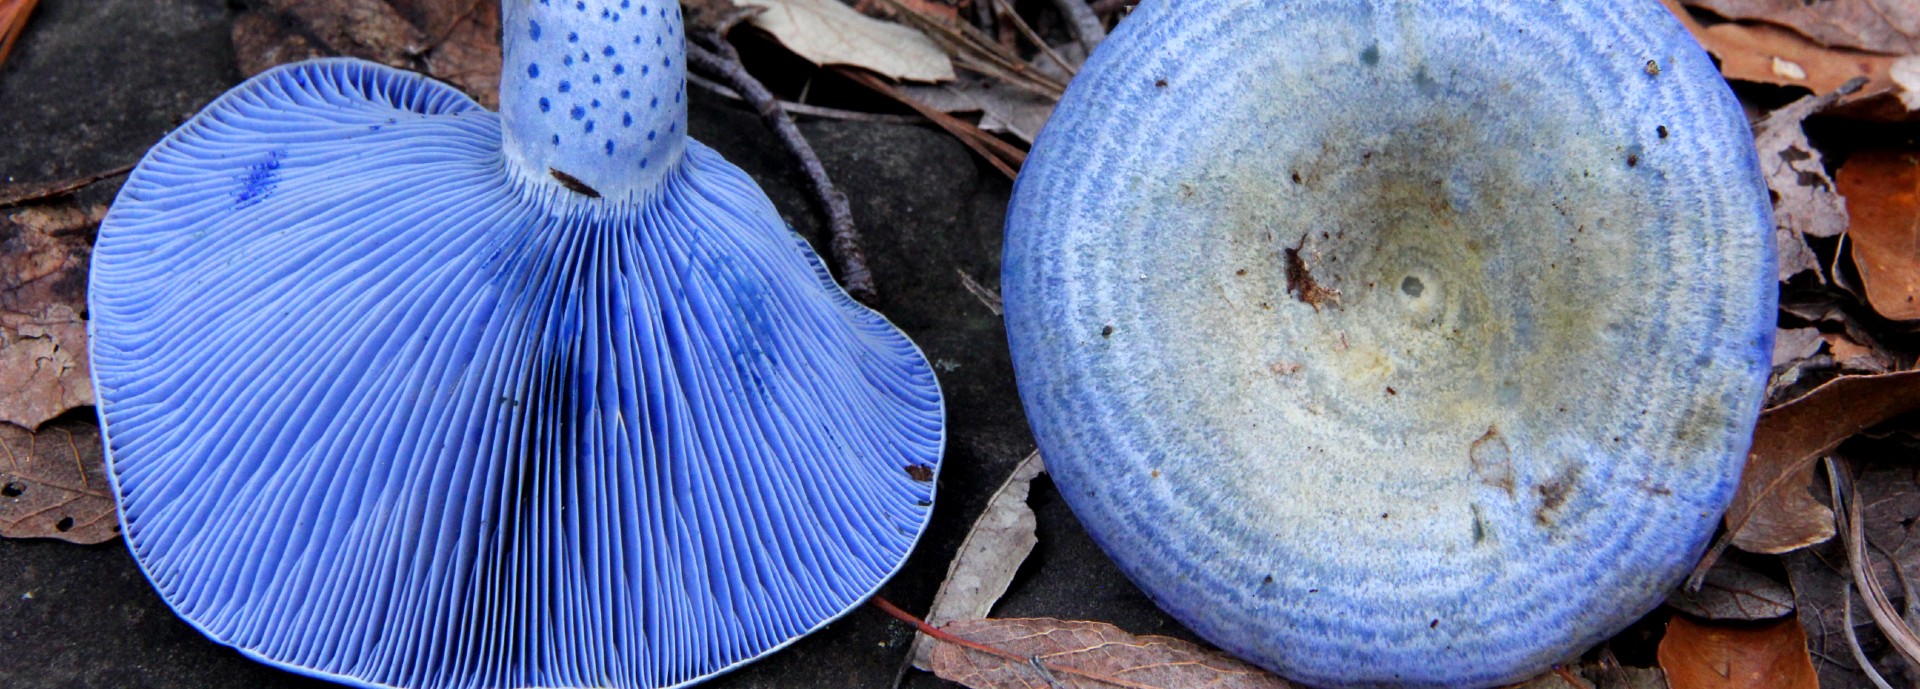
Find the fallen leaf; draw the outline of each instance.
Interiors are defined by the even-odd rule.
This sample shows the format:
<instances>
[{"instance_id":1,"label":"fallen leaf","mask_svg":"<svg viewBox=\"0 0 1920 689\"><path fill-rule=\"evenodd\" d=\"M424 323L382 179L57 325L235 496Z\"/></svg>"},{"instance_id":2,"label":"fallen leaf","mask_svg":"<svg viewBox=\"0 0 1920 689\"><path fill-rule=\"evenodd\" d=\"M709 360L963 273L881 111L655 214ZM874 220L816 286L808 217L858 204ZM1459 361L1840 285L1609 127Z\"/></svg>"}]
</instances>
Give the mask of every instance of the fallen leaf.
<instances>
[{"instance_id":1,"label":"fallen leaf","mask_svg":"<svg viewBox=\"0 0 1920 689\"><path fill-rule=\"evenodd\" d=\"M1772 358L1773 365L1776 369L1788 366L1816 355L1825 343L1819 328L1808 327L1806 328L1777 329Z\"/></svg>"},{"instance_id":2,"label":"fallen leaf","mask_svg":"<svg viewBox=\"0 0 1920 689\"><path fill-rule=\"evenodd\" d=\"M908 96L943 112L952 113L978 112L982 114L978 127L989 132L1009 134L1030 145L1049 119L1057 100L1025 90L1011 88L997 80L971 73L960 76L954 83L937 85L903 85L902 89Z\"/></svg>"},{"instance_id":3,"label":"fallen leaf","mask_svg":"<svg viewBox=\"0 0 1920 689\"><path fill-rule=\"evenodd\" d=\"M1832 357L1820 354L1826 342L1818 327L1777 328L1773 352L1773 364L1766 391L1766 399L1769 404L1786 401L1790 392L1799 386L1807 372L1833 368Z\"/></svg>"},{"instance_id":4,"label":"fallen leaf","mask_svg":"<svg viewBox=\"0 0 1920 689\"><path fill-rule=\"evenodd\" d=\"M391 6L381 0L268 0L267 8L299 23L309 35L337 54L357 57L404 69L411 65L412 57L420 53L426 41L424 34Z\"/></svg>"},{"instance_id":5,"label":"fallen leaf","mask_svg":"<svg viewBox=\"0 0 1920 689\"><path fill-rule=\"evenodd\" d=\"M1893 660L1893 652L1864 611L1865 603L1851 586L1844 546L1836 539L1826 543L1787 554L1782 558L1795 596L1796 615L1808 639L1808 647L1823 689L1842 689L1871 686L1849 647L1842 595L1851 596L1853 610L1852 633L1861 643L1863 655L1877 664ZM1877 576L1885 580L1894 575L1882 560Z\"/></svg>"},{"instance_id":6,"label":"fallen leaf","mask_svg":"<svg viewBox=\"0 0 1920 689\"><path fill-rule=\"evenodd\" d=\"M1592 681L1580 676L1570 669L1558 668L1543 673L1529 680L1504 689L1598 689Z\"/></svg>"},{"instance_id":7,"label":"fallen leaf","mask_svg":"<svg viewBox=\"0 0 1920 689\"><path fill-rule=\"evenodd\" d=\"M251 77L275 66L329 55L328 51L294 31L279 17L267 12L254 11L241 14L235 18L230 30L231 39L234 45L236 64L243 76Z\"/></svg>"},{"instance_id":8,"label":"fallen leaf","mask_svg":"<svg viewBox=\"0 0 1920 689\"><path fill-rule=\"evenodd\" d=\"M1778 554L1823 542L1834 536L1833 513L1809 493L1815 461L1833 451L1844 440L1876 424L1920 408L1920 370L1869 376L1849 376L1835 379L1790 402L1765 411L1759 420L1743 477L1725 518L1732 544L1748 552Z\"/></svg>"},{"instance_id":9,"label":"fallen leaf","mask_svg":"<svg viewBox=\"0 0 1920 689\"><path fill-rule=\"evenodd\" d=\"M6 60L18 39L24 32L27 20L39 0L0 0L0 65L4 65Z\"/></svg>"},{"instance_id":10,"label":"fallen leaf","mask_svg":"<svg viewBox=\"0 0 1920 689\"><path fill-rule=\"evenodd\" d=\"M1007 651L1017 657L1038 662L1022 662L949 643L939 643L933 655L933 670L939 677L976 689L1113 689L1118 683L1097 678L1125 681L1123 686L1180 689L1203 686L1212 689L1284 689L1292 685L1258 668L1183 640L1157 636L1136 636L1105 623L1034 618L961 621L946 625L942 630L969 641Z\"/></svg>"},{"instance_id":11,"label":"fallen leaf","mask_svg":"<svg viewBox=\"0 0 1920 689\"><path fill-rule=\"evenodd\" d=\"M502 58L499 0L391 0L395 8L403 14L413 17L413 22L429 38L424 64L428 74L456 86L489 109L497 108Z\"/></svg>"},{"instance_id":12,"label":"fallen leaf","mask_svg":"<svg viewBox=\"0 0 1920 689\"><path fill-rule=\"evenodd\" d=\"M1827 343L1832 358L1844 372L1855 373L1876 374L1889 372L1893 364L1891 356L1871 342L1863 344L1855 341L1842 331L1834 333L1824 333L1820 336Z\"/></svg>"},{"instance_id":13,"label":"fallen leaf","mask_svg":"<svg viewBox=\"0 0 1920 689\"><path fill-rule=\"evenodd\" d=\"M1833 180L1826 174L1822 154L1807 141L1801 124L1807 117L1831 105L1839 97L1839 91L1802 98L1769 114L1755 125L1755 144L1765 179L1774 196L1777 244L1780 248L1779 280L1784 282L1793 276L1809 270L1818 273L1818 264L1803 237L1835 237L1847 230L1848 219L1845 201L1835 190Z\"/></svg>"},{"instance_id":14,"label":"fallen leaf","mask_svg":"<svg viewBox=\"0 0 1920 689\"><path fill-rule=\"evenodd\" d=\"M1773 619L1791 614L1794 609L1793 593L1786 585L1733 559L1721 559L1709 572L1698 591L1681 590L1669 598L1667 604L1677 610L1701 619L1749 621Z\"/></svg>"},{"instance_id":15,"label":"fallen leaf","mask_svg":"<svg viewBox=\"0 0 1920 689\"><path fill-rule=\"evenodd\" d=\"M1010 585L1015 574L1037 543L1035 514L1027 503L1032 481L1046 470L1041 455L1036 451L1020 462L992 496L959 548L925 618L928 624L939 626L955 621L985 618ZM921 669L930 669L934 640L924 634L916 635L912 653L914 665Z\"/></svg>"},{"instance_id":16,"label":"fallen leaf","mask_svg":"<svg viewBox=\"0 0 1920 689\"><path fill-rule=\"evenodd\" d=\"M1900 103L1899 95L1906 90L1891 76L1896 57L1852 50L1828 48L1788 29L1769 25L1749 25L1729 22L1707 26L1695 19L1675 0L1663 0L1669 9L1707 50L1719 59L1723 76L1732 80L1806 88L1817 95L1832 92L1856 78L1866 78L1864 87L1839 99L1854 106L1849 113L1880 119L1903 119L1910 108ZM1879 107L1882 101L1890 103L1889 107Z\"/></svg>"},{"instance_id":17,"label":"fallen leaf","mask_svg":"<svg viewBox=\"0 0 1920 689\"><path fill-rule=\"evenodd\" d=\"M815 65L839 65L863 68L893 79L926 82L948 81L955 78L952 62L941 48L918 30L895 23L870 18L835 0L737 0L736 4L767 9L749 20L751 24L769 33L784 46Z\"/></svg>"},{"instance_id":18,"label":"fallen leaf","mask_svg":"<svg viewBox=\"0 0 1920 689\"><path fill-rule=\"evenodd\" d=\"M73 408L93 404L85 321L87 272L92 230L105 215L106 207L34 206L0 217L0 421L31 429Z\"/></svg>"},{"instance_id":19,"label":"fallen leaf","mask_svg":"<svg viewBox=\"0 0 1920 689\"><path fill-rule=\"evenodd\" d=\"M231 31L237 62L243 74L250 76L280 64L329 55L357 57L397 67L415 69L457 86L487 108L497 107L501 57L499 0L272 0L263 7L236 17Z\"/></svg>"},{"instance_id":20,"label":"fallen leaf","mask_svg":"<svg viewBox=\"0 0 1920 689\"><path fill-rule=\"evenodd\" d=\"M11 424L0 424L0 538L51 538L84 544L101 543L119 535L119 527L104 465L101 438L97 423L90 417L68 417L33 432Z\"/></svg>"},{"instance_id":21,"label":"fallen leaf","mask_svg":"<svg viewBox=\"0 0 1920 689\"><path fill-rule=\"evenodd\" d=\"M1851 251L1871 306L1882 315L1893 320L1920 320L1920 160L1913 151L1865 151L1854 154L1838 172L1839 191L1846 196L1851 225L1849 236Z\"/></svg>"},{"instance_id":22,"label":"fallen leaf","mask_svg":"<svg viewBox=\"0 0 1920 689\"><path fill-rule=\"evenodd\" d=\"M1673 689L1820 689L1807 649L1805 633L1796 619L1788 619L1757 625L1726 625L1699 623L1677 614L1672 618L1658 648L1659 663Z\"/></svg>"},{"instance_id":23,"label":"fallen leaf","mask_svg":"<svg viewBox=\"0 0 1920 689\"><path fill-rule=\"evenodd\" d=\"M1583 675L1595 684L1597 689L1668 689L1670 685L1663 671L1657 668L1612 667L1608 668L1590 666L1583 670Z\"/></svg>"},{"instance_id":24,"label":"fallen leaf","mask_svg":"<svg viewBox=\"0 0 1920 689\"><path fill-rule=\"evenodd\" d=\"M1899 0L1683 0L1686 4L1705 9L1730 19L1762 21L1787 27L1823 45L1896 55L1920 52L1920 4Z\"/></svg>"}]
</instances>

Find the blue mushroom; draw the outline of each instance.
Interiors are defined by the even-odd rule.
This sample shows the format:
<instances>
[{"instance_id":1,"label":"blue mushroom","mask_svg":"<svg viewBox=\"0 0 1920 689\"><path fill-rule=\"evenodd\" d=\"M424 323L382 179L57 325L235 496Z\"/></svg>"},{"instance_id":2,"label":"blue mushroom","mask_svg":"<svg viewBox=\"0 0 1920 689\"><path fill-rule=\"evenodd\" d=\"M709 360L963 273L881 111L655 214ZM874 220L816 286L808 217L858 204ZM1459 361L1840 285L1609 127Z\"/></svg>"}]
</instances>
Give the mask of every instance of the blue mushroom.
<instances>
[{"instance_id":1,"label":"blue mushroom","mask_svg":"<svg viewBox=\"0 0 1920 689\"><path fill-rule=\"evenodd\" d=\"M746 174L686 135L684 44L678 5L662 0L515 0L505 3L503 109L489 113L449 86L353 59L318 60L273 69L227 93L152 149L130 178L101 229L90 280L94 381L127 543L162 597L193 627L253 658L304 674L366 687L667 687L691 684L771 652L847 612L896 572L928 522L944 437L944 407L935 377L918 348L884 318L849 298Z\"/></svg>"},{"instance_id":2,"label":"blue mushroom","mask_svg":"<svg viewBox=\"0 0 1920 689\"><path fill-rule=\"evenodd\" d=\"M1022 400L1058 487L1089 532L1156 603L1216 645L1305 684L1328 687L1489 687L1523 680L1608 638L1656 606L1700 555L1735 487L1763 396L1776 303L1771 211L1745 117L1707 55L1655 0L1304 0L1145 0L1089 60L1039 138L1018 182L1008 219L1003 282L1009 337Z\"/></svg>"}]
</instances>

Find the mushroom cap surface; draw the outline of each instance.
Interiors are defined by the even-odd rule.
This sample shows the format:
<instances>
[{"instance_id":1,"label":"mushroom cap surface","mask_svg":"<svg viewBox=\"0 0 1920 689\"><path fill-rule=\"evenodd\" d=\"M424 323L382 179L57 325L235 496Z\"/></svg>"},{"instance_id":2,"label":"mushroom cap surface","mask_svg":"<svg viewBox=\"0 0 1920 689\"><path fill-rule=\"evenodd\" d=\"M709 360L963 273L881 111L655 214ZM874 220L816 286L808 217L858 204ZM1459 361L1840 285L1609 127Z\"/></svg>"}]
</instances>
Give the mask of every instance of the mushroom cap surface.
<instances>
[{"instance_id":1,"label":"mushroom cap surface","mask_svg":"<svg viewBox=\"0 0 1920 689\"><path fill-rule=\"evenodd\" d=\"M1526 679L1612 635L1656 606L1701 553L1737 482L1768 374L1776 295L1770 202L1741 109L1704 52L1657 1L1147 0L1115 30L1076 78L1023 168L1009 214L1003 281L1009 337L1023 403L1057 486L1093 537L1155 602L1213 644L1282 674L1315 686L1493 686Z\"/></svg>"},{"instance_id":2,"label":"mushroom cap surface","mask_svg":"<svg viewBox=\"0 0 1920 689\"><path fill-rule=\"evenodd\" d=\"M92 266L90 307L95 387L127 544L164 599L194 627L252 657L297 672L364 687L666 687L694 683L783 646L859 604L900 567L929 520L934 483L913 477L939 466L945 413L936 378L917 347L881 316L849 298L746 174L691 138L648 167L655 185L623 197L591 198L507 160L500 117L439 82L365 62L332 58L275 68L235 88L158 144L132 174L102 227Z\"/></svg>"}]
</instances>

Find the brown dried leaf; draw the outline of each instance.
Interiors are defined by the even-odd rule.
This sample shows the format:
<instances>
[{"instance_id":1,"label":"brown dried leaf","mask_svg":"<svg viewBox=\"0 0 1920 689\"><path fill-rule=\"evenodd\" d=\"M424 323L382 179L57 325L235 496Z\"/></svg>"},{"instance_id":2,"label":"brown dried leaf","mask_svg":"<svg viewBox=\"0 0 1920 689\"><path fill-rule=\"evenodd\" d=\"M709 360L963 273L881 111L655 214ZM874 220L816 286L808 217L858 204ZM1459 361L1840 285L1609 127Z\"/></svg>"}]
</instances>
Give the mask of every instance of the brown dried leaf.
<instances>
[{"instance_id":1,"label":"brown dried leaf","mask_svg":"<svg viewBox=\"0 0 1920 689\"><path fill-rule=\"evenodd\" d=\"M1022 658L1037 658L1049 674L1044 674L1031 663L1021 662L948 643L938 644L933 655L933 670L940 677L976 689L1113 689L1115 683L1094 677L1124 681L1128 686L1173 689L1286 689L1292 685L1258 668L1183 640L1157 636L1136 636L1105 623L1038 618L960 621L944 626L944 631L971 641L1007 651Z\"/></svg>"},{"instance_id":2,"label":"brown dried leaf","mask_svg":"<svg viewBox=\"0 0 1920 689\"><path fill-rule=\"evenodd\" d=\"M106 207L35 206L0 216L0 421L31 429L73 408L91 404L93 400L87 351L86 324L80 315L86 308L86 284L92 230L105 215Z\"/></svg>"},{"instance_id":3,"label":"brown dried leaf","mask_svg":"<svg viewBox=\"0 0 1920 689\"><path fill-rule=\"evenodd\" d=\"M1790 618L1762 625L1717 625L1695 622L1677 614L1670 622L1658 648L1658 659L1673 689L1820 689L1807 649L1805 634L1797 620Z\"/></svg>"},{"instance_id":4,"label":"brown dried leaf","mask_svg":"<svg viewBox=\"0 0 1920 689\"><path fill-rule=\"evenodd\" d=\"M1863 653L1870 661L1884 665L1895 654L1864 612L1865 605L1856 590L1851 589L1844 545L1837 539L1827 543L1787 554L1783 559L1795 596L1797 616L1809 640L1808 646L1823 689L1847 689L1871 686L1856 661L1848 640L1842 595L1852 596L1852 634L1860 641ZM1876 567L1879 580L1891 580L1892 572L1882 560Z\"/></svg>"},{"instance_id":5,"label":"brown dried leaf","mask_svg":"<svg viewBox=\"0 0 1920 689\"><path fill-rule=\"evenodd\" d=\"M1794 275L1809 270L1818 271L1818 265L1802 236L1833 237L1847 231L1848 218L1845 202L1835 191L1833 182L1826 173L1821 153L1807 142L1802 126L1806 118L1832 104L1838 96L1834 93L1800 99L1771 113L1755 125L1755 143L1764 176L1774 195L1777 244L1780 248L1779 278L1783 283Z\"/></svg>"},{"instance_id":6,"label":"brown dried leaf","mask_svg":"<svg viewBox=\"0 0 1920 689\"><path fill-rule=\"evenodd\" d=\"M1840 190L1846 197L1850 218L1849 245L1871 306L1882 315L1893 320L1920 320L1920 158L1912 151L1865 151L1853 155L1838 172Z\"/></svg>"},{"instance_id":7,"label":"brown dried leaf","mask_svg":"<svg viewBox=\"0 0 1920 689\"><path fill-rule=\"evenodd\" d=\"M500 11L497 0L457 0L470 5L471 11L455 16L446 28L435 31L433 35L444 37L432 46L426 57L427 70L430 75L453 84L490 110L498 107L498 88L501 75L502 51L500 40ZM450 0L437 0L431 4L448 5ZM399 0L418 4L424 0Z\"/></svg>"},{"instance_id":8,"label":"brown dried leaf","mask_svg":"<svg viewBox=\"0 0 1920 689\"><path fill-rule=\"evenodd\" d=\"M1657 668L1612 667L1606 668L1591 666L1583 670L1583 675L1595 684L1597 689L1669 689L1669 684L1663 671Z\"/></svg>"},{"instance_id":9,"label":"brown dried leaf","mask_svg":"<svg viewBox=\"0 0 1920 689\"><path fill-rule=\"evenodd\" d=\"M1719 561L1707 575L1699 591L1681 590L1668 599L1668 605L1684 613L1709 620L1731 620L1746 621L1774 619L1793 613L1794 607L1793 593L1786 585L1731 558Z\"/></svg>"},{"instance_id":10,"label":"brown dried leaf","mask_svg":"<svg viewBox=\"0 0 1920 689\"><path fill-rule=\"evenodd\" d=\"M1849 48L1892 55L1901 55L1920 52L1920 5L1907 0L1827 0L1816 2L1805 0L1683 0L1689 5L1709 10L1730 19L1762 21L1788 27L1826 47Z\"/></svg>"},{"instance_id":11,"label":"brown dried leaf","mask_svg":"<svg viewBox=\"0 0 1920 689\"><path fill-rule=\"evenodd\" d=\"M1009 587L1016 573L1037 543L1035 514L1027 502L1032 481L1046 470L1037 450L1019 463L1005 482L997 489L963 541L925 618L926 622L937 627L954 621L985 618ZM935 641L927 635L916 635L912 653L914 666L930 670Z\"/></svg>"},{"instance_id":12,"label":"brown dried leaf","mask_svg":"<svg viewBox=\"0 0 1920 689\"><path fill-rule=\"evenodd\" d=\"M1867 428L1920 407L1920 370L1880 375L1843 377L1829 382L1793 401L1765 411L1759 420L1744 475L1725 519L1734 546L1750 552L1778 554L1826 541L1834 535L1832 511L1815 500L1809 490L1815 461L1836 449L1841 442Z\"/></svg>"},{"instance_id":13,"label":"brown dried leaf","mask_svg":"<svg viewBox=\"0 0 1920 689\"><path fill-rule=\"evenodd\" d=\"M425 35L390 5L380 0L270 0L267 4L271 10L298 23L306 33L334 53L366 59L403 69L411 65L412 58L420 53L427 40Z\"/></svg>"},{"instance_id":14,"label":"brown dried leaf","mask_svg":"<svg viewBox=\"0 0 1920 689\"><path fill-rule=\"evenodd\" d=\"M837 0L735 0L738 5L766 9L749 20L751 24L771 34L785 47L817 66L842 65L863 68L893 79L926 82L948 81L955 78L952 62L941 48L924 34L914 28L865 16Z\"/></svg>"},{"instance_id":15,"label":"brown dried leaf","mask_svg":"<svg viewBox=\"0 0 1920 689\"><path fill-rule=\"evenodd\" d=\"M1834 360L1843 372L1854 373L1876 374L1889 372L1893 364L1891 356L1872 342L1863 343L1857 342L1844 332L1823 333L1821 337L1827 344Z\"/></svg>"},{"instance_id":16,"label":"brown dried leaf","mask_svg":"<svg viewBox=\"0 0 1920 689\"><path fill-rule=\"evenodd\" d=\"M1907 91L1893 78L1894 57L1864 52L1824 47L1790 30L1775 26L1726 23L1705 26L1695 19L1675 0L1662 0L1706 49L1721 61L1721 70L1727 79L1805 88L1815 93L1830 93L1858 76L1868 80L1862 89L1843 98L1843 102L1862 106L1886 104L1883 109L1863 109L1858 114L1886 119L1901 119L1910 108L1899 103L1898 95Z\"/></svg>"},{"instance_id":17,"label":"brown dried leaf","mask_svg":"<svg viewBox=\"0 0 1920 689\"><path fill-rule=\"evenodd\" d=\"M1056 99L1003 85L993 79L968 72L960 76L955 83L938 85L903 85L903 90L908 96L944 112L953 113L977 112L982 114L979 127L985 131L1010 134L1029 146L1051 115Z\"/></svg>"},{"instance_id":18,"label":"brown dried leaf","mask_svg":"<svg viewBox=\"0 0 1920 689\"><path fill-rule=\"evenodd\" d=\"M0 0L0 65L3 65L20 36L24 32L27 20L39 0Z\"/></svg>"},{"instance_id":19,"label":"brown dried leaf","mask_svg":"<svg viewBox=\"0 0 1920 689\"><path fill-rule=\"evenodd\" d=\"M269 13L256 11L242 14L235 18L230 33L234 47L237 66L243 75L251 77L277 65L326 56L327 52L287 26L280 17Z\"/></svg>"},{"instance_id":20,"label":"brown dried leaf","mask_svg":"<svg viewBox=\"0 0 1920 689\"><path fill-rule=\"evenodd\" d=\"M59 420L35 433L11 424L0 424L0 538L51 538L84 544L100 543L119 536L119 526L107 479L99 427L93 419L84 417Z\"/></svg>"}]
</instances>

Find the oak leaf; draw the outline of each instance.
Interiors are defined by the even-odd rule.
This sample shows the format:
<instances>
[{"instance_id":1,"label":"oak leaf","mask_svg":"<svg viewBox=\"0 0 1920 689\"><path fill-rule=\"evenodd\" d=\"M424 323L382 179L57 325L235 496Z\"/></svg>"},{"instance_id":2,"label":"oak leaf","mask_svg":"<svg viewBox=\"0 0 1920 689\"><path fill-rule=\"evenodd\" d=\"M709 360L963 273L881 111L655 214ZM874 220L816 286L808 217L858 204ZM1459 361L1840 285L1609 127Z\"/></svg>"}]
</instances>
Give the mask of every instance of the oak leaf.
<instances>
[{"instance_id":1,"label":"oak leaf","mask_svg":"<svg viewBox=\"0 0 1920 689\"><path fill-rule=\"evenodd\" d=\"M1675 616L1670 622L1658 648L1658 658L1672 689L1818 689L1819 685L1806 645L1806 636L1798 621L1790 618L1762 625L1720 625L1695 622L1684 616Z\"/></svg>"}]
</instances>

